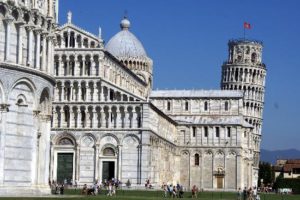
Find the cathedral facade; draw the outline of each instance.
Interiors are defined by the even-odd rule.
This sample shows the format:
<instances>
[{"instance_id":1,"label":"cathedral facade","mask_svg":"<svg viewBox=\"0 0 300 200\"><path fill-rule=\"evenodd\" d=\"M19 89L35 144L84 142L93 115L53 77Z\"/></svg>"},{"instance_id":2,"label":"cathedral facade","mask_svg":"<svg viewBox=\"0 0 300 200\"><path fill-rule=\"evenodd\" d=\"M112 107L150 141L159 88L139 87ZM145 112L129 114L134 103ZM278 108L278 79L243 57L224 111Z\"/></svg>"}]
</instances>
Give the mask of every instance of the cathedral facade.
<instances>
[{"instance_id":1,"label":"cathedral facade","mask_svg":"<svg viewBox=\"0 0 300 200\"><path fill-rule=\"evenodd\" d=\"M75 181L81 184L90 184L98 180L102 181L114 178L124 183L129 182L135 186L143 186L147 179L158 188L162 183L181 184L188 189L194 185L207 190L233 190L257 185L264 91L266 68L261 59L262 43L257 41L243 40L229 40L229 57L222 67L221 90L152 90L153 62L148 56L142 44L130 30L131 23L126 17L120 22L121 31L111 38L105 46L100 34L96 36L72 24L72 14L68 13L68 23L58 27L54 57L54 69L56 83L53 106L53 119L51 137L51 156L50 179L57 181Z\"/></svg>"},{"instance_id":2,"label":"cathedral facade","mask_svg":"<svg viewBox=\"0 0 300 200\"><path fill-rule=\"evenodd\" d=\"M122 19L120 24L121 30L105 44L100 33L96 36L72 23L72 14L68 13L68 23L57 27L58 4L56 0L0 0L0 165L0 195L15 194L50 194L49 183L53 181L83 184L89 184L114 178L137 187L143 187L147 179L157 188L164 183L174 184L179 183L189 190L193 185L206 190L234 190L257 185L266 71L266 67L262 62L262 42L242 39L229 41L228 59L222 66L221 90L152 90L153 80L153 61L147 54L141 42L131 31L130 21L126 18Z\"/></svg>"}]
</instances>

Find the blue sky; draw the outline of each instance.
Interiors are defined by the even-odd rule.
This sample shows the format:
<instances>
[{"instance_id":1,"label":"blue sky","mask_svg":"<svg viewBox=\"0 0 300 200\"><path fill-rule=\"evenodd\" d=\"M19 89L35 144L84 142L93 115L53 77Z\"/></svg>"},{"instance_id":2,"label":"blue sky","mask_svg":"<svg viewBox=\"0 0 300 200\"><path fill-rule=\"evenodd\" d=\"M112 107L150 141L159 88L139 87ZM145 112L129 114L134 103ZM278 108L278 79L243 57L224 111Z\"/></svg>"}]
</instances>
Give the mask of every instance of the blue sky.
<instances>
[{"instance_id":1,"label":"blue sky","mask_svg":"<svg viewBox=\"0 0 300 200\"><path fill-rule=\"evenodd\" d=\"M243 22L247 21L252 25L252 29L246 33L247 38L260 40L264 42L263 59L268 68L265 103L262 147L270 150L292 148L299 149L300 133L298 126L300 122L300 80L299 76L300 70L300 11L300 0L253 0L249 1L241 0L149 0L60 0L59 22L62 24L66 22L66 14L70 9L73 13L73 23L97 35L99 25L102 29L103 37L106 42L120 30L119 23L126 9L132 25L131 30L142 42L148 54L154 60L154 89L220 89L221 67L222 63L227 59L227 43L229 39L243 37Z\"/></svg>"}]
</instances>

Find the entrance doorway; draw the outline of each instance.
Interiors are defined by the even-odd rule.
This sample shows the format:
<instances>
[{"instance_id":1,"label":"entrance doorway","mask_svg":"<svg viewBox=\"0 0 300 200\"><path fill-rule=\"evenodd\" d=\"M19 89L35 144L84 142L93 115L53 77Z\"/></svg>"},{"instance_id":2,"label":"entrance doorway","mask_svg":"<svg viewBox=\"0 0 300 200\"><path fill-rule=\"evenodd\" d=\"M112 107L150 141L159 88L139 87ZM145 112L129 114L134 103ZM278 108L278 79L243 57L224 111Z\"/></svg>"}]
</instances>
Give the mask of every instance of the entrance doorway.
<instances>
[{"instance_id":1,"label":"entrance doorway","mask_svg":"<svg viewBox=\"0 0 300 200\"><path fill-rule=\"evenodd\" d=\"M64 183L65 179L69 185L73 177L73 153L58 153L57 156L57 182L60 183Z\"/></svg>"},{"instance_id":2,"label":"entrance doorway","mask_svg":"<svg viewBox=\"0 0 300 200\"><path fill-rule=\"evenodd\" d=\"M224 177L222 176L218 176L216 177L217 179L217 189L223 189L224 187L223 183L224 181Z\"/></svg>"},{"instance_id":3,"label":"entrance doorway","mask_svg":"<svg viewBox=\"0 0 300 200\"><path fill-rule=\"evenodd\" d=\"M102 168L102 181L107 180L107 181L113 179L111 178L115 178L115 162L113 161L103 161Z\"/></svg>"}]
</instances>

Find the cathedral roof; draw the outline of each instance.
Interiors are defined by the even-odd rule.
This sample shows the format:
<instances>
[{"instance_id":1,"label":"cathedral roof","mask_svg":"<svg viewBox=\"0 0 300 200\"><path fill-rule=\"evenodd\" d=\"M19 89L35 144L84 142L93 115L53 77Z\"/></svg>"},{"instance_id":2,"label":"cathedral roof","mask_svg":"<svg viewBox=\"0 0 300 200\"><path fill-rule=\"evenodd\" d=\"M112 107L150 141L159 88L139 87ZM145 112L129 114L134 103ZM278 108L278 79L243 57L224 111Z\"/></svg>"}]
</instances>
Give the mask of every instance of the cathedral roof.
<instances>
[{"instance_id":1,"label":"cathedral roof","mask_svg":"<svg viewBox=\"0 0 300 200\"><path fill-rule=\"evenodd\" d=\"M243 97L243 93L240 91L219 90L218 90L153 90L150 95L150 98L201 98L209 97L222 98L241 98Z\"/></svg>"},{"instance_id":2,"label":"cathedral roof","mask_svg":"<svg viewBox=\"0 0 300 200\"><path fill-rule=\"evenodd\" d=\"M120 22L121 31L119 32L110 39L106 45L106 50L119 59L135 58L136 59L143 59L143 60L148 58L145 50L142 44L134 34L133 34L129 31L130 27L130 22L126 17Z\"/></svg>"},{"instance_id":3,"label":"cathedral roof","mask_svg":"<svg viewBox=\"0 0 300 200\"><path fill-rule=\"evenodd\" d=\"M253 128L253 126L244 120L243 116L225 116L227 117L221 116L172 116L171 118L179 124L196 124L215 125L240 125L244 127L251 128Z\"/></svg>"}]
</instances>

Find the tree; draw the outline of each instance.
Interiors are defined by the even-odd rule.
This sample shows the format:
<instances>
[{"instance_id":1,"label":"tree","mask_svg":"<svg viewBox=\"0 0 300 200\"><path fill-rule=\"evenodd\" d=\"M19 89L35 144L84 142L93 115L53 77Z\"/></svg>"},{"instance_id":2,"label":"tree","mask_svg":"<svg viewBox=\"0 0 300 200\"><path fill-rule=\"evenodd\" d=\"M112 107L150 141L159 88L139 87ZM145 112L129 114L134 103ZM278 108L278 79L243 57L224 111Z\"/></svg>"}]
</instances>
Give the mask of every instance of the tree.
<instances>
[{"instance_id":1,"label":"tree","mask_svg":"<svg viewBox=\"0 0 300 200\"><path fill-rule=\"evenodd\" d=\"M263 180L263 184L266 185L271 185L274 181L274 175L271 164L267 162L260 162L259 165L259 175L258 186L260 187L262 185L261 180Z\"/></svg>"}]
</instances>

